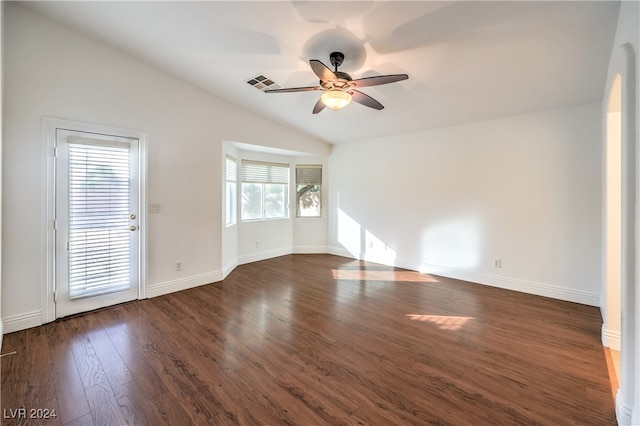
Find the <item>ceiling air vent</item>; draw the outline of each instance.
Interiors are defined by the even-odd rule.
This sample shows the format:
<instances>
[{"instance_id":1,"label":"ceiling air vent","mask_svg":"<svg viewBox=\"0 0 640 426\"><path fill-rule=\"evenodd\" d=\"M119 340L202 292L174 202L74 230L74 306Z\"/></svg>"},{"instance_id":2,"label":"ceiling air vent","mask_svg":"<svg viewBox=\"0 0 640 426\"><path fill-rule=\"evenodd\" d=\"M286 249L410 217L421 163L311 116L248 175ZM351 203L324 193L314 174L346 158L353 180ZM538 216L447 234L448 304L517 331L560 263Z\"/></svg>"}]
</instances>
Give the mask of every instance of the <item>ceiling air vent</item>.
<instances>
[{"instance_id":1,"label":"ceiling air vent","mask_svg":"<svg viewBox=\"0 0 640 426\"><path fill-rule=\"evenodd\" d=\"M269 89L278 89L282 87L280 86L264 75L260 74L248 80L247 83L258 89L262 91Z\"/></svg>"}]
</instances>

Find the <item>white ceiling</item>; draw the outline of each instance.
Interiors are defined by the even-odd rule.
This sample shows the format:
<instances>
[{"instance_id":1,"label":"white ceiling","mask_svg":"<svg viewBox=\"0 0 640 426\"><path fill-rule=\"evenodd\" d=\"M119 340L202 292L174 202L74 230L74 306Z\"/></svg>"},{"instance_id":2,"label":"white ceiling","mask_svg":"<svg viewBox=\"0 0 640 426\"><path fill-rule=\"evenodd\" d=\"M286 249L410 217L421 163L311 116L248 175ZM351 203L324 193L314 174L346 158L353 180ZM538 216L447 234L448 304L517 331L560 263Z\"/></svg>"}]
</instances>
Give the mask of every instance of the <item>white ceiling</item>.
<instances>
[{"instance_id":1,"label":"white ceiling","mask_svg":"<svg viewBox=\"0 0 640 426\"><path fill-rule=\"evenodd\" d=\"M129 2L26 2L28 7L130 53L204 89L281 123L304 131L330 143L338 143L600 101L603 95L607 66L612 47L620 3L611 1L515 2L344 1L294 2L289 1ZM354 103L339 111L325 110L314 116L311 112L320 92L265 94L245 82L254 76L262 73L284 87L316 85L318 80L309 67L308 59L318 59L330 66L329 53L335 50L343 51L347 57L340 70L350 73L353 78L383 74L407 73L410 79L398 83L360 89L385 105L385 110L377 111Z\"/></svg>"}]
</instances>

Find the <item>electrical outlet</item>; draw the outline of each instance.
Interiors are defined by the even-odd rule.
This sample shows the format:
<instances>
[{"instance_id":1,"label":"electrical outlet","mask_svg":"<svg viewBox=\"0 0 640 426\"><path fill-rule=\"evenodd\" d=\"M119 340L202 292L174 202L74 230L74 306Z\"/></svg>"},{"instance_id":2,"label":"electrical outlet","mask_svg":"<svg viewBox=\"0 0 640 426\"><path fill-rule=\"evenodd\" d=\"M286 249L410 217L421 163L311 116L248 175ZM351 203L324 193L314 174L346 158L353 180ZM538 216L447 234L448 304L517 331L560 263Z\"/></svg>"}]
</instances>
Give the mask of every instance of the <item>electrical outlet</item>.
<instances>
[{"instance_id":1,"label":"electrical outlet","mask_svg":"<svg viewBox=\"0 0 640 426\"><path fill-rule=\"evenodd\" d=\"M494 268L501 268L502 266L502 262L501 258L495 258L494 261Z\"/></svg>"},{"instance_id":2,"label":"electrical outlet","mask_svg":"<svg viewBox=\"0 0 640 426\"><path fill-rule=\"evenodd\" d=\"M161 213L162 208L160 204L156 203L152 203L151 205L150 203L150 213Z\"/></svg>"},{"instance_id":3,"label":"electrical outlet","mask_svg":"<svg viewBox=\"0 0 640 426\"><path fill-rule=\"evenodd\" d=\"M182 262L181 260L177 260L175 263L175 270L179 272L180 271L182 271Z\"/></svg>"},{"instance_id":4,"label":"electrical outlet","mask_svg":"<svg viewBox=\"0 0 640 426\"><path fill-rule=\"evenodd\" d=\"M256 240L255 245L256 248L259 248L261 244L260 240Z\"/></svg>"}]
</instances>

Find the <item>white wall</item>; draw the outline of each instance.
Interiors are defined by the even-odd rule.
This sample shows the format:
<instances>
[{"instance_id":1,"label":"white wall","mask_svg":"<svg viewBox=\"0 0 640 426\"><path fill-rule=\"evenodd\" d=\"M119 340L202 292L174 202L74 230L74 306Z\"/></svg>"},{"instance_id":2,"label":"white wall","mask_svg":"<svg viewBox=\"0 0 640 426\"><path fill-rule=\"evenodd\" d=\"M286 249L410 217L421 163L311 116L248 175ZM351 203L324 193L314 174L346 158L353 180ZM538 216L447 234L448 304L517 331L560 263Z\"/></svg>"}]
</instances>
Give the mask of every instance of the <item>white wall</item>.
<instances>
[{"instance_id":1,"label":"white wall","mask_svg":"<svg viewBox=\"0 0 640 426\"><path fill-rule=\"evenodd\" d=\"M147 295L151 296L186 287L222 279L222 170L224 158L222 141L231 140L317 154L330 151L326 143L276 124L181 81L138 60L56 24L13 2L5 5L4 124L2 262L2 312L6 332L41 324L42 247L41 240L43 169L42 120L43 116L142 130L148 133L148 203L160 203L162 213L147 215ZM179 259L184 263L182 272L174 272L174 262Z\"/></svg>"},{"instance_id":2,"label":"white wall","mask_svg":"<svg viewBox=\"0 0 640 426\"><path fill-rule=\"evenodd\" d=\"M600 104L592 104L335 146L330 157L331 205L329 245L331 252L380 261L412 269L593 305L599 303L600 255ZM501 258L502 268L494 268L494 258Z\"/></svg>"}]
</instances>

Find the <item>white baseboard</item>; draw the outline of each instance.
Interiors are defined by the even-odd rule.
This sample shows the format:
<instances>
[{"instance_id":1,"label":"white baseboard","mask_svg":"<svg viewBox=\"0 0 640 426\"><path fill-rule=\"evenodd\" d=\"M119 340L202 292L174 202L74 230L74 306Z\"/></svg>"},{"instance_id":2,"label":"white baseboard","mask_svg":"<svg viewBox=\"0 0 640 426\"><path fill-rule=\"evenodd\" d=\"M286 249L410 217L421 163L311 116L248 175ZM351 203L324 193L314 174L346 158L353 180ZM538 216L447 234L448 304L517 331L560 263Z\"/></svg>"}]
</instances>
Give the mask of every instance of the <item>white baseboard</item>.
<instances>
[{"instance_id":1,"label":"white baseboard","mask_svg":"<svg viewBox=\"0 0 640 426\"><path fill-rule=\"evenodd\" d=\"M288 247L265 251L258 252L240 256L223 267L223 276L225 277L234 270L237 266L273 258L291 254L327 254L329 249L325 246L295 246L290 248Z\"/></svg>"},{"instance_id":2,"label":"white baseboard","mask_svg":"<svg viewBox=\"0 0 640 426\"><path fill-rule=\"evenodd\" d=\"M212 283L222 281L223 277L222 271L212 272L188 277L151 285L147 287L146 292L147 297L151 298L174 292Z\"/></svg>"},{"instance_id":3,"label":"white baseboard","mask_svg":"<svg viewBox=\"0 0 640 426\"><path fill-rule=\"evenodd\" d=\"M605 329L603 324L601 334L602 342L603 346L607 347L613 350L620 351L621 349L621 335L620 331L617 331Z\"/></svg>"},{"instance_id":4,"label":"white baseboard","mask_svg":"<svg viewBox=\"0 0 640 426\"><path fill-rule=\"evenodd\" d=\"M327 246L294 246L292 252L294 254L327 254L328 250Z\"/></svg>"},{"instance_id":5,"label":"white baseboard","mask_svg":"<svg viewBox=\"0 0 640 426\"><path fill-rule=\"evenodd\" d=\"M425 265L418 269L424 272L434 274L505 289L547 297L592 306L599 306L599 294L547 284L475 272L460 270L432 265Z\"/></svg>"},{"instance_id":6,"label":"white baseboard","mask_svg":"<svg viewBox=\"0 0 640 426\"><path fill-rule=\"evenodd\" d=\"M281 256L292 254L292 247L284 247L286 248L272 249L274 250L262 251L238 257L238 265L241 265L269 259Z\"/></svg>"},{"instance_id":7,"label":"white baseboard","mask_svg":"<svg viewBox=\"0 0 640 426\"><path fill-rule=\"evenodd\" d=\"M347 250L341 247L328 247L327 252L328 254L355 259L360 259L360 257L357 257Z\"/></svg>"},{"instance_id":8,"label":"white baseboard","mask_svg":"<svg viewBox=\"0 0 640 426\"><path fill-rule=\"evenodd\" d=\"M290 249L288 248L284 248L243 255L231 261L223 267L223 277L228 276L237 266L258 261L266 260L272 258L292 254L327 254L328 250L327 246L295 246Z\"/></svg>"},{"instance_id":9,"label":"white baseboard","mask_svg":"<svg viewBox=\"0 0 640 426\"><path fill-rule=\"evenodd\" d=\"M0 354L2 351L2 346L4 331L3 326L3 322L1 318L0 319Z\"/></svg>"},{"instance_id":10,"label":"white baseboard","mask_svg":"<svg viewBox=\"0 0 640 426\"><path fill-rule=\"evenodd\" d=\"M588 292L552 285L482 273L434 265L418 262L413 262L401 259L396 259L392 262L386 262L365 257L363 260L372 261L388 265L445 277L452 278L495 287L567 301L593 306L599 306L600 299L600 295L597 293ZM335 255L357 259L352 253L341 247L329 247L328 253Z\"/></svg>"},{"instance_id":11,"label":"white baseboard","mask_svg":"<svg viewBox=\"0 0 640 426\"><path fill-rule=\"evenodd\" d=\"M235 258L222 268L222 279L224 280L238 265L238 260L239 259Z\"/></svg>"},{"instance_id":12,"label":"white baseboard","mask_svg":"<svg viewBox=\"0 0 640 426\"><path fill-rule=\"evenodd\" d=\"M33 311L2 318L3 326L3 333L10 333L34 327L39 326L43 324L42 319L42 313L39 309L38 311Z\"/></svg>"},{"instance_id":13,"label":"white baseboard","mask_svg":"<svg viewBox=\"0 0 640 426\"><path fill-rule=\"evenodd\" d=\"M640 419L634 419L634 411L633 407L629 406L624 399L624 394L621 388L619 388L616 394L615 403L616 407L616 416L618 425L636 425L640 424L637 420L640 420ZM635 418L640 417L637 410L635 413Z\"/></svg>"}]
</instances>

